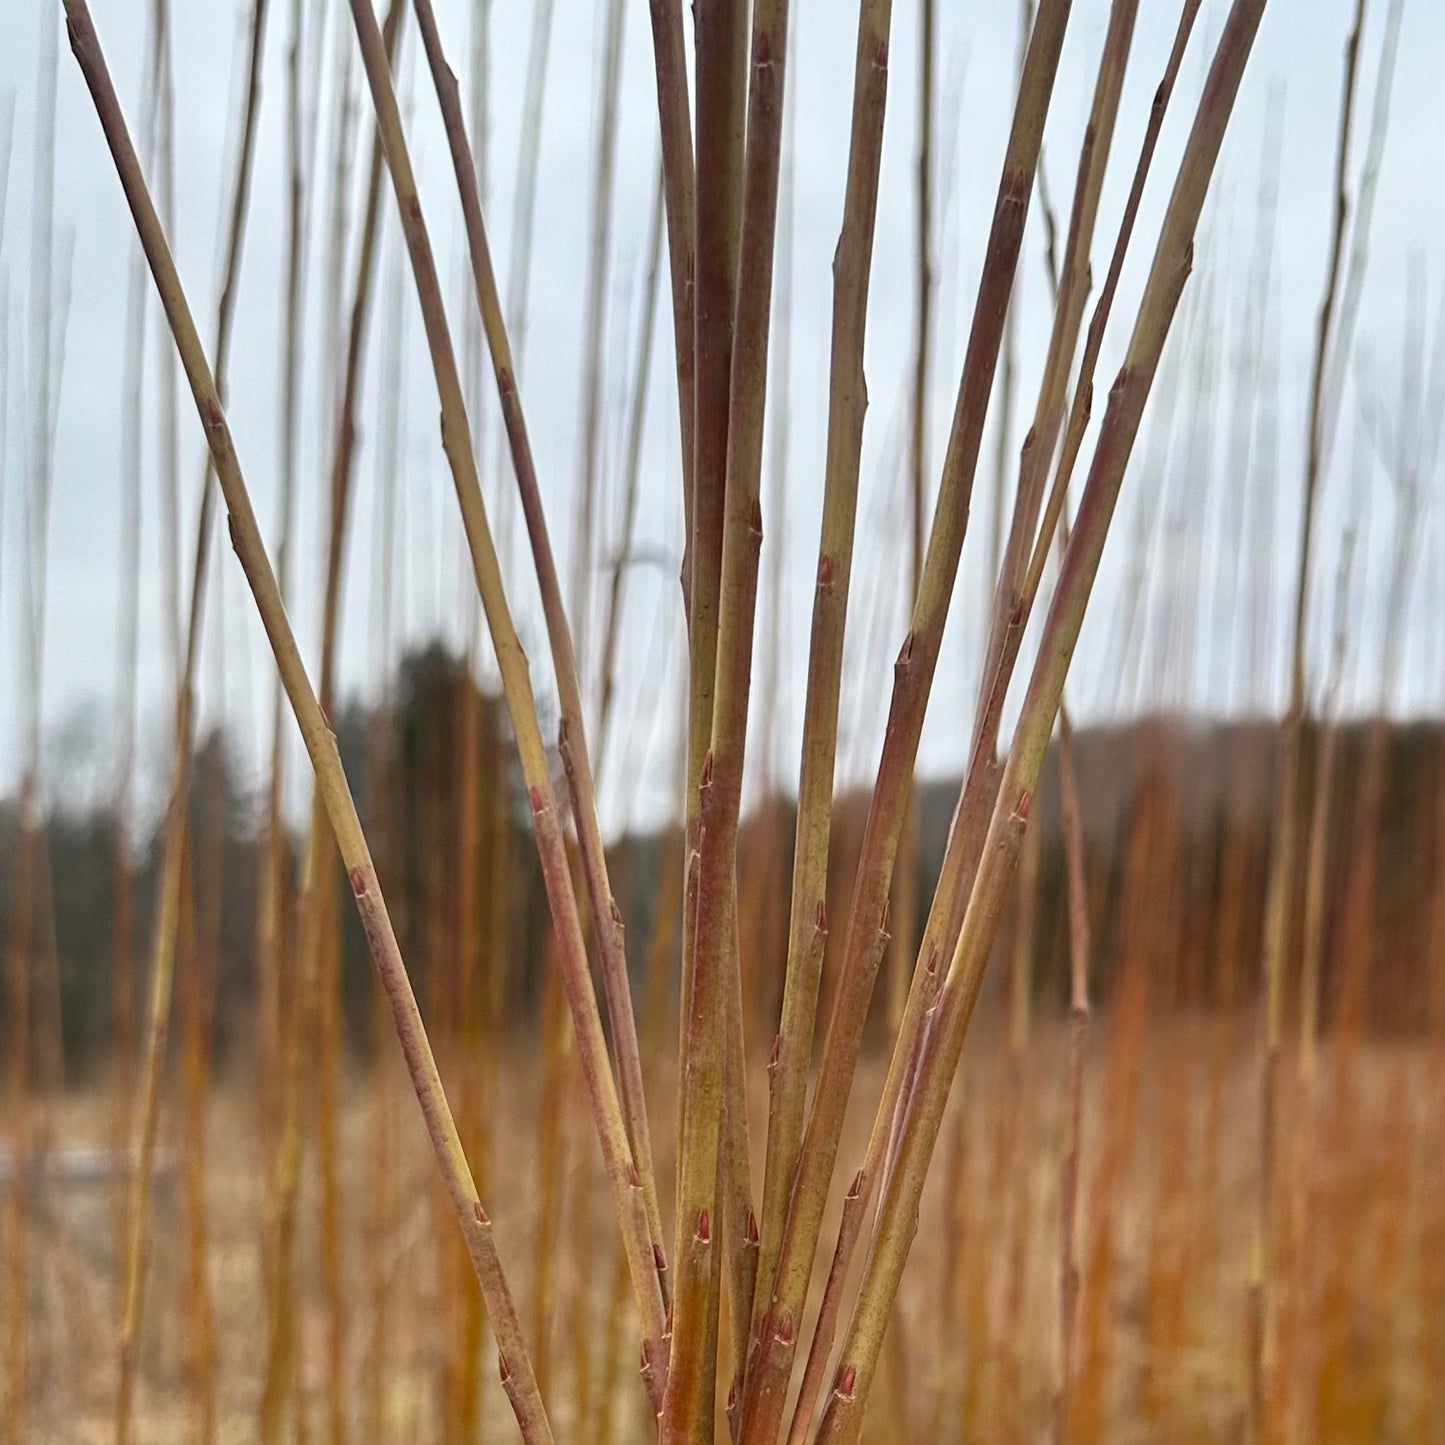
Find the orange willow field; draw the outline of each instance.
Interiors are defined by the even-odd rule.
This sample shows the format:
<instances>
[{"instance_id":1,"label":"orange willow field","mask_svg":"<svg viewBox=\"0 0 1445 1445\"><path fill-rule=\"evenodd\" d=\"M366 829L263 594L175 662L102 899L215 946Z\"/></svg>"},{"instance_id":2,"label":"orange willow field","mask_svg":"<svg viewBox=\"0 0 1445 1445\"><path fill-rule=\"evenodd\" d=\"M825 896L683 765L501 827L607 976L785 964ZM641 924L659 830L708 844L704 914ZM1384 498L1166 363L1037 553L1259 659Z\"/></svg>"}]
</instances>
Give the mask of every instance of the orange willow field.
<instances>
[{"instance_id":1,"label":"orange willow field","mask_svg":"<svg viewBox=\"0 0 1445 1445\"><path fill-rule=\"evenodd\" d=\"M0 0L0 1442L583 1442L758 1445L1445 1442L1445 89L1445 11L1433 0L1022 0L1018 5L861 0Z\"/></svg>"}]
</instances>

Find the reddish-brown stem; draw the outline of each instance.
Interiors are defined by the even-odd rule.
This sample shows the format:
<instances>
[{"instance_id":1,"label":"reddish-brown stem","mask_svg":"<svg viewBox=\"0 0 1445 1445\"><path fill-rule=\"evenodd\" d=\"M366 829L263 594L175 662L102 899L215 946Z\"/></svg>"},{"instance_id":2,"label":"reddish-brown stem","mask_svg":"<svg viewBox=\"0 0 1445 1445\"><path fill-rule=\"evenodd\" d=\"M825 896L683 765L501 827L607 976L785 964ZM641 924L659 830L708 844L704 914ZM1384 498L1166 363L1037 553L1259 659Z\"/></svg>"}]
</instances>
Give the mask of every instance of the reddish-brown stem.
<instances>
[{"instance_id":1,"label":"reddish-brown stem","mask_svg":"<svg viewBox=\"0 0 1445 1445\"><path fill-rule=\"evenodd\" d=\"M661 1222L634 1014L627 968L622 917L612 892L598 816L572 634L564 604L485 229L474 163L466 134L458 86L446 60L430 0L414 0L418 23L439 100L461 199L477 300L493 363L497 390L540 590L560 702L559 746L565 769L612 1030L629 1148L640 1178L650 1244L665 1308L667 1296Z\"/></svg>"},{"instance_id":2,"label":"reddish-brown stem","mask_svg":"<svg viewBox=\"0 0 1445 1445\"><path fill-rule=\"evenodd\" d=\"M732 565L756 579L756 549L762 540L749 511L739 532L728 498L730 397L743 187L748 5L745 0L706 0L696 8L697 191L695 217L696 265L691 560L683 565L689 596L688 846L700 855L695 909L684 917L675 1257L677 1272L673 1349L681 1367L671 1376L660 1432L665 1445L702 1438L713 1413L721 1265L715 1230L700 1228L699 1220L718 1218L726 1170L719 1161L720 1122L724 1106L725 1056L736 969L727 967L733 902L732 852L741 782L741 752L727 736L714 757L716 687L734 675L719 648L725 547L752 547L751 567ZM730 650L751 644L751 606L744 638L735 612ZM746 719L746 685L740 701Z\"/></svg>"},{"instance_id":3,"label":"reddish-brown stem","mask_svg":"<svg viewBox=\"0 0 1445 1445\"><path fill-rule=\"evenodd\" d=\"M1164 221L1122 370L1114 387L1080 510L991 819L989 837L923 1059L892 1182L881 1206L875 1250L868 1264L843 1351L849 1388L836 1391L819 1430L819 1445L851 1445L857 1439L882 1340L917 1224L918 1206L951 1085L1006 898L1063 687L1139 423L1191 263L1194 233L1264 6L1264 0L1234 0L1205 86Z\"/></svg>"},{"instance_id":4,"label":"reddish-brown stem","mask_svg":"<svg viewBox=\"0 0 1445 1445\"><path fill-rule=\"evenodd\" d=\"M967 523L968 509L1008 301L1022 241L1029 196L1070 7L1066 0L1046 0L1033 33L1005 158L924 571L909 631L895 664L893 695L856 878L842 966L811 1112L795 1175L768 1309L801 1316L856 1061L877 972L873 943L882 928L901 823ZM749 1381L742 1437L746 1445L773 1445L781 1421L787 1378L765 1329Z\"/></svg>"}]
</instances>

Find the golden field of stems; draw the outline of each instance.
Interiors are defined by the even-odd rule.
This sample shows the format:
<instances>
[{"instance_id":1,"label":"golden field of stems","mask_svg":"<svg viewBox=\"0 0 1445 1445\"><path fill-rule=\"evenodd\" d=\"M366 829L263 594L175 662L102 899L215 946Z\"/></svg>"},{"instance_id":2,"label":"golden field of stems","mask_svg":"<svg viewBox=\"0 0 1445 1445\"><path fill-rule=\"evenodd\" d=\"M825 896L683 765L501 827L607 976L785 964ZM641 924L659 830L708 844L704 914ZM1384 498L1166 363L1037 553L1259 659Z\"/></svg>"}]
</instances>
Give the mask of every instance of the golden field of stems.
<instances>
[{"instance_id":1,"label":"golden field of stems","mask_svg":"<svg viewBox=\"0 0 1445 1445\"><path fill-rule=\"evenodd\" d=\"M1302 223L1282 85L1257 73L1267 0L1022 0L982 22L999 109L986 144L960 122L960 18L935 0L856 0L828 127L795 94L837 48L822 7L783 0L647 0L646 67L628 60L628 0L596 0L589 112L548 70L586 50L571 10L429 0L237 0L230 98L198 104L195 15L172 4L40 0L27 188L11 171L16 106L0 89L0 523L0 605L17 672L0 810L0 1443L495 1441L765 1445L1188 1442L1445 1444L1445 733L1438 717L1445 327L1424 249L1405 254L1403 311L1368 278L1399 62L1426 0L1339 0L1328 119L1313 138L1316 210ZM76 616L115 674L101 762L56 748L43 681L75 674ZM81 388L119 396L114 452L92 439L77 486L67 341L79 332ZM221 131L212 291L195 287L193 160ZM557 455L558 238L583 281L565 330L578 424ZM559 114L582 190L564 219L537 198ZM794 377L798 285L825 276L809 386ZM116 499L119 526L78 604L70 550ZM257 209L271 217L268 319L246 286ZM808 204L826 167L841 204L825 261ZM112 276L68 214L125 226ZM123 294L113 325L70 314L102 284ZM160 774L147 778L140 717L163 716ZM906 181L885 143L885 119L912 150Z\"/></svg>"},{"instance_id":2,"label":"golden field of stems","mask_svg":"<svg viewBox=\"0 0 1445 1445\"><path fill-rule=\"evenodd\" d=\"M1084 1129L1090 1160L1082 1179L1080 1337L1068 1438L1084 1441L1228 1441L1244 1438L1250 1409L1251 1214L1258 1144L1256 1051L1239 1021L1181 1017L1145 1030L1100 1030L1085 1065ZM1438 1051L1405 1044L1369 1046L1343 1070L1328 1049L1311 1108L1291 1084L1289 1182L1307 1212L1289 1220L1291 1257L1284 1300L1293 1361L1287 1392L1297 1437L1325 1442L1437 1440L1445 1423L1440 1371L1445 1359L1445 1188L1436 1141L1445 1115ZM1033 1031L1020 1055L985 1028L961 1078L979 1105L950 1112L942 1168L926 1196L920 1241L906 1278L870 1441L962 1442L1046 1437L1056 1408L1060 1171L1066 1134L1066 1035L1056 1023ZM493 1362L465 1354L468 1276L438 1266L453 1253L420 1129L406 1127L405 1082L390 1068L385 1083L348 1075L339 1125L345 1196L358 1204L340 1228L346 1320L342 1362L347 1438L383 1441L506 1439L511 1425ZM197 1360L181 1191L173 1155L158 1174L151 1314L141 1344L136 1437L161 1444L197 1439L198 1371L211 1371L216 1440L251 1440L266 1372L260 1218L264 1180L256 1165L253 1086L239 1080L221 1085L211 1103L208 1250L216 1349ZM630 1441L647 1435L647 1407L618 1305L617 1260L593 1151L553 1172L557 1200L542 1208L545 1070L532 1049L505 1052L496 1069L509 1101L483 1152L500 1201L494 1221L526 1259L553 1250L549 1408L559 1432L592 1440ZM51 1207L36 1213L31 1314L35 1438L84 1442L111 1439L116 1371L111 1324L120 1303L113 1203L103 1183L51 1185ZM294 1428L327 1439L329 1320L319 1197L304 1199ZM55 1135L73 1144L107 1141L107 1100L80 1092L54 1111ZM400 1123L382 1176L372 1171L370 1109L388 1109ZM537 1285L523 1277L522 1317L536 1320ZM867 1139L861 1116L844 1135L859 1156ZM863 1066L860 1087L881 1086L876 1063Z\"/></svg>"}]
</instances>

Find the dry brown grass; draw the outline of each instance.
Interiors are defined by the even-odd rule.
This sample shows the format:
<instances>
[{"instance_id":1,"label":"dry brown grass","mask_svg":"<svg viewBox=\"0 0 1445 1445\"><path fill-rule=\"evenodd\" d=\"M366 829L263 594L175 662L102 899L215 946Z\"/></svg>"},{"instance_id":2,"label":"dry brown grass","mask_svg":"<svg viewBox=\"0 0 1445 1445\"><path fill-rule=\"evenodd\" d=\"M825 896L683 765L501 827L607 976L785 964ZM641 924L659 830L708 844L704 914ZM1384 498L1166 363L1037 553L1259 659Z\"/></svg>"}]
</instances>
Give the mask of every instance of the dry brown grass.
<instances>
[{"instance_id":1,"label":"dry brown grass","mask_svg":"<svg viewBox=\"0 0 1445 1445\"><path fill-rule=\"evenodd\" d=\"M1204 1154L1218 1021L1187 1017L1151 1022L1142 1040L1140 1108L1112 1191L1107 1376L1098 1383L1109 1442L1208 1442L1240 1439L1248 1408L1247 1283L1257 1155L1256 1060L1247 1026L1236 1031L1214 1158ZM1445 1224L1445 1173L1437 1146L1442 1059L1423 1045L1371 1045L1344 1071L1324 1052L1316 1131L1329 1145L1298 1161L1314 1214L1311 1256L1287 1287L1300 1341L1292 1396L1302 1440L1403 1442L1439 1439L1444 1388L1432 1374L1445 1331L1439 1267L1430 1261ZM882 1393L868 1437L930 1445L990 1438L988 1423L1005 1404L1022 1440L1042 1439L1050 1421L1057 1366L1058 1185L1064 1137L1063 1025L1035 1030L1016 1100L1003 1088L1009 1052L991 1027L970 1045L949 1125L972 1161L985 1160L1001 1108L1014 1109L1031 1154L1027 1186L990 1205L988 1170L940 1171L931 1186L902 1301L903 1337L911 1344L906 1437ZM379 1395L389 1439L443 1439L449 1351L429 1209L430 1149L397 1068L386 1066L399 1121L390 1192L397 1207L377 1225L368 1209L348 1210L342 1232L346 1296L352 1303L346 1366L357 1429L367 1393L375 1278L389 1279L390 1343ZM50 1183L33 1195L31 1321L38 1439L60 1442L104 1441L112 1428L115 1358L109 1346L119 1284L103 1187ZM211 1280L215 1303L220 1441L253 1439L265 1364L259 1228L262 1172L255 1130L255 1078L236 1070L218 1084L210 1109ZM194 1438L185 1325L186 1272L180 1174L170 1172L158 1188L153 1300L142 1349L136 1437L160 1445ZM499 1228L520 1245L535 1232L540 1051L527 1045L499 1062L508 1108L492 1154ZM325 1428L327 1316L313 1201L301 1210L301 1397L316 1439ZM1104 1130L1104 1063L1113 1021L1101 1015L1086 1070L1080 1250L1086 1260L1102 1226L1092 1168ZM341 1155L345 1196L355 1199L365 1182L368 1080L355 1070L342 1086ZM106 1143L110 1098L98 1089L56 1101L50 1112L52 1148ZM567 1161L568 1214L575 1221L591 1209L593 1240L608 1241L607 1197L591 1146ZM646 1438L634 1360L624 1351L608 1390L614 1440ZM942 1215L978 1221L1003 1209L1016 1242L1005 1250L950 1249ZM555 1322L553 1408L558 1428L577 1439L568 1320ZM584 1283L598 1338L613 1303L610 1243L604 1269L594 1257ZM511 1420L493 1369L484 1370L484 1435L505 1439ZM574 1250L557 1250L558 1299L576 1300L582 1287ZM852 1109L842 1152L862 1155L869 1120ZM592 1411L600 1410L602 1356L592 1352ZM865 1061L864 1099L880 1085L881 1060ZM948 1293L979 1290L973 1312ZM1299 1121L1296 1098L1283 1098L1284 1118ZM523 1317L530 1317L529 1281L521 1281ZM964 1417L965 1381L979 1398ZM964 1319L966 1328L939 1331L944 1318Z\"/></svg>"}]
</instances>

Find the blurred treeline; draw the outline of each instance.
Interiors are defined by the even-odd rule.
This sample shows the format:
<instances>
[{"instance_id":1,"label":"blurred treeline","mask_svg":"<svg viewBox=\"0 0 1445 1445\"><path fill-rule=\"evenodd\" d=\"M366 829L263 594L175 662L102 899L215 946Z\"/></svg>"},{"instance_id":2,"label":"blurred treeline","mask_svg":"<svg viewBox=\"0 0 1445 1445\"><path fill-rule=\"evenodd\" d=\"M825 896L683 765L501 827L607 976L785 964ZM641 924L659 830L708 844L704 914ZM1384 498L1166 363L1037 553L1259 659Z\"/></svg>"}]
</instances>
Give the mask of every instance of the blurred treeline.
<instances>
[{"instance_id":1,"label":"blurred treeline","mask_svg":"<svg viewBox=\"0 0 1445 1445\"><path fill-rule=\"evenodd\" d=\"M1077 732L1076 751L1091 916L1095 919L1095 996L1104 1002L1124 961L1144 963L1156 1007L1220 1009L1246 1004L1256 992L1276 791L1277 726L1160 716ZM531 1024L539 1001L548 919L524 792L501 699L483 694L475 739L483 783L476 849L461 849L463 690L477 687L466 661L435 642L403 657L384 703L347 705L334 723L424 1012L462 1018L461 856L476 859L475 897L482 899L481 979L489 1018ZM1321 961L1321 1020L1338 1020L1352 973L1363 979L1357 1022L1377 1034L1410 1034L1445 1021L1445 911L1431 883L1445 862L1445 723L1354 721L1338 724ZM44 820L33 920L37 1082L75 1082L108 1057L115 1035L117 828L112 807L54 807ZM215 730L198 743L190 800L195 882L187 945L195 953L216 1060L248 1052L256 1029L258 907L265 803L239 781L224 733ZM786 945L787 881L793 843L793 800L766 798L745 821L739 853L740 936L745 982L759 1020L776 1017ZM1036 800L1038 856L1020 871L1013 908L996 948L1005 956L1027 949L1037 997L1062 1006L1068 975L1065 875L1055 754ZM654 959L657 888L678 874L680 834L675 830L618 840L611 849L614 884L631 937L630 962L640 976ZM342 908L341 994L350 1047L361 1058L375 1045L373 984L355 910ZM131 844L136 998L144 998L164 822ZM943 779L919 787L919 899L931 898L959 783ZM838 799L829 883L829 917L844 919L868 807L865 793ZM0 803L0 937L11 937L19 803ZM1305 730L1306 777L1321 739L1315 725ZM291 875L300 873L300 830L290 831ZM675 956L675 930L661 930L667 963ZM8 1032L7 999L0 995L0 1037ZM830 937L829 964L843 943L838 929Z\"/></svg>"}]
</instances>

